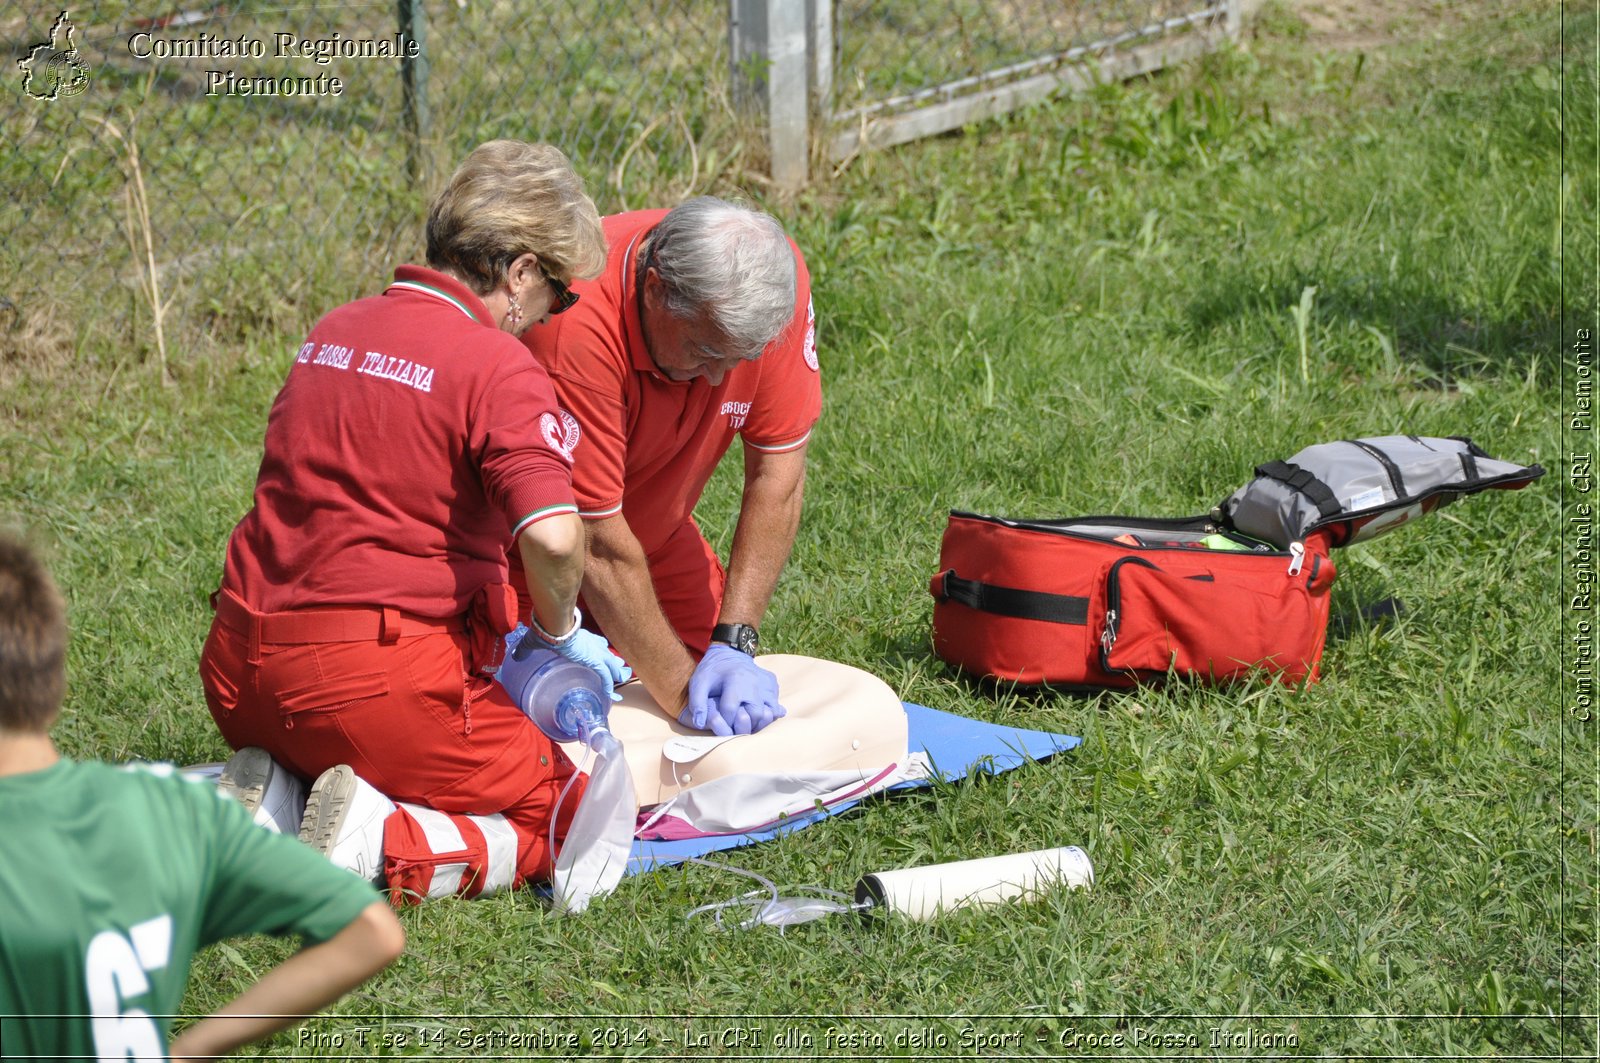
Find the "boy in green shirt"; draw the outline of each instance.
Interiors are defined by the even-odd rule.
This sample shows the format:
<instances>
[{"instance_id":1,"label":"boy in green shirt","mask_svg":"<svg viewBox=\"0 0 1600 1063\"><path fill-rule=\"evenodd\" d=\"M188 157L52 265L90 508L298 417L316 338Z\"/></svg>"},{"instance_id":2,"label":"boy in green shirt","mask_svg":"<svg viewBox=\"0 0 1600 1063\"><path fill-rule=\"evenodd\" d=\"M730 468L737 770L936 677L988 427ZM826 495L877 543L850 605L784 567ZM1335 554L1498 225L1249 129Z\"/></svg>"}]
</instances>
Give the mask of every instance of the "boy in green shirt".
<instances>
[{"instance_id":1,"label":"boy in green shirt","mask_svg":"<svg viewBox=\"0 0 1600 1063\"><path fill-rule=\"evenodd\" d=\"M46 570L23 545L0 536L0 823L0 1041L8 1058L166 1059L169 1017L179 1011L195 950L227 937L248 933L298 934L310 944L221 1008L188 1028L170 1044L171 1059L213 1057L265 1036L331 1003L391 962L403 950L404 934L393 913L368 885L293 838L261 830L239 804L163 765L122 768L63 759L48 736L64 694L66 633L63 604Z\"/></svg>"}]
</instances>

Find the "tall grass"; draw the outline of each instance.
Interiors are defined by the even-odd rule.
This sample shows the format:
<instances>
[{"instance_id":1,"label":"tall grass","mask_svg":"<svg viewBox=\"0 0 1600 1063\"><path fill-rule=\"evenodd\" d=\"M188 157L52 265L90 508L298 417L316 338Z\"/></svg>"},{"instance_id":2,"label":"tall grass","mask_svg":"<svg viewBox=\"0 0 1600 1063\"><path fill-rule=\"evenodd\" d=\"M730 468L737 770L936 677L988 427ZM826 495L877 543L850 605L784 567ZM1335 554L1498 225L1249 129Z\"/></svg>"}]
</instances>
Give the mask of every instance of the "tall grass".
<instances>
[{"instance_id":1,"label":"tall grass","mask_svg":"<svg viewBox=\"0 0 1600 1063\"><path fill-rule=\"evenodd\" d=\"M1325 439L1392 432L1469 435L1500 458L1560 465L1557 381L1561 315L1592 311L1589 292L1561 287L1557 134L1564 101L1571 148L1593 158L1594 31L1569 24L1565 56L1553 5L1504 12L1484 3L1435 40L1402 41L1370 58L1312 53L1293 14L1274 7L1249 46L1183 73L1061 101L910 148L860 158L831 184L777 205L812 264L827 400L809 460L807 517L763 633L776 649L836 658L881 674L910 702L1084 736L1084 746L1054 762L897 798L728 858L782 882L847 886L871 870L1073 843L1090 850L1099 876L1094 891L918 923L830 921L779 933L717 934L682 918L688 907L743 890L744 880L696 865L631 879L579 920L556 919L529 893L407 912L411 947L400 963L306 1032L347 1037L370 1025L368 1054L466 1057L457 1030L574 1033L582 1046L527 1054L649 1056L738 1053L695 1037L759 1025L767 1054L782 1030L812 1037L799 1056L977 1055L979 1034L1013 1054L1593 1055L1594 1015L1594 806L1575 801L1596 747L1592 726L1564 720L1558 703L1557 484L1474 498L1387 538L1342 551L1324 682L1301 691L1261 683L1223 690L1177 686L1084 698L979 685L931 657L927 585L948 508L1027 516L1108 513L1183 515L1209 510L1263 462ZM57 737L76 756L222 758L193 673L227 531L247 506L267 406L300 335L281 331L214 365L174 358L175 390L115 367L10 388L0 438L0 500L47 545L72 608L71 697ZM288 949L255 940L205 954L187 1007L211 1008ZM737 507L737 467L728 462L701 505L707 531L725 547ZM1575 172L1566 192L1570 218L1594 218L1594 175ZM829 1028L886 1038L883 1050L826 1041ZM1399 615L1371 623L1362 610L1391 597ZM266 1054L312 1054L286 1034ZM1261 1047L1260 1033L1297 1039L1293 1049Z\"/></svg>"}]
</instances>

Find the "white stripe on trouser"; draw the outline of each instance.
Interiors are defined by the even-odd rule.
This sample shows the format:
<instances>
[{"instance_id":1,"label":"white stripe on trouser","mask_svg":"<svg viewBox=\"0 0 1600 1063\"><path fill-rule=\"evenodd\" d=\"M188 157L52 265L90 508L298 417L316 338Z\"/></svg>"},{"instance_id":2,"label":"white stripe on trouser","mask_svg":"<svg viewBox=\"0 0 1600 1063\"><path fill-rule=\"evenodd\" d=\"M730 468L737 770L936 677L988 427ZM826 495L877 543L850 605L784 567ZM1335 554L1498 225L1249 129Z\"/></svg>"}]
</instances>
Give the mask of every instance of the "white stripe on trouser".
<instances>
[{"instance_id":1,"label":"white stripe on trouser","mask_svg":"<svg viewBox=\"0 0 1600 1063\"><path fill-rule=\"evenodd\" d=\"M458 827L447 814L422 806L401 802L398 806L407 812L422 828L430 848L435 854L456 853L466 850L466 844ZM465 862L439 865L435 867L427 894L430 900L452 896L459 890L467 866Z\"/></svg>"},{"instance_id":2,"label":"white stripe on trouser","mask_svg":"<svg viewBox=\"0 0 1600 1063\"><path fill-rule=\"evenodd\" d=\"M486 847L485 869L481 889L476 896L485 897L511 887L516 871L518 839L515 830L503 815L496 814L487 816L468 816L468 820L481 831Z\"/></svg>"}]
</instances>

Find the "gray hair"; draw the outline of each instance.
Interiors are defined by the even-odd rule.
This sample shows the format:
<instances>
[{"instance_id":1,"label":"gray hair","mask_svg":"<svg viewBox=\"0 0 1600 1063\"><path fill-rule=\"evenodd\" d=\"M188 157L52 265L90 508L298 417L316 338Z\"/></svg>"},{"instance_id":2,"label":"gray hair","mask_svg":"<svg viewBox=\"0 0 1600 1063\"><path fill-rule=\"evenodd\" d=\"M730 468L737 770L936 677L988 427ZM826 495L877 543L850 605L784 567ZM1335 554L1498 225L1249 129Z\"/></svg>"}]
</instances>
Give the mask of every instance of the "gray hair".
<instances>
[{"instance_id":1,"label":"gray hair","mask_svg":"<svg viewBox=\"0 0 1600 1063\"><path fill-rule=\"evenodd\" d=\"M753 359L786 329L794 315L797 280L795 256L780 224L767 213L711 196L695 197L671 210L651 232L640 266L641 283L644 271L653 265L666 288L666 310L680 319L707 312L734 347L727 353Z\"/></svg>"}]
</instances>

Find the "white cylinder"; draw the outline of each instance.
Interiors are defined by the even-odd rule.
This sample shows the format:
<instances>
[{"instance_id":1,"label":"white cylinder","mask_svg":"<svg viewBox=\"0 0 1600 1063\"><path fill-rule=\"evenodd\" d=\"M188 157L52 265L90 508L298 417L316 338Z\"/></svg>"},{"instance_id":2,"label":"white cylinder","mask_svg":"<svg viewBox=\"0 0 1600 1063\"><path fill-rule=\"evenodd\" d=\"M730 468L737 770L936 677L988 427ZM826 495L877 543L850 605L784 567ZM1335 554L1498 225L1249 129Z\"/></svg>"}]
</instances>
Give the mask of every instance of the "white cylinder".
<instances>
[{"instance_id":1,"label":"white cylinder","mask_svg":"<svg viewBox=\"0 0 1600 1063\"><path fill-rule=\"evenodd\" d=\"M858 881L855 892L857 903L870 902L870 910L887 910L916 920L931 918L942 911L996 904L1016 898L1025 898L1055 887L1086 888L1093 884L1093 868L1087 855L1075 845L1059 848L867 874Z\"/></svg>"}]
</instances>

